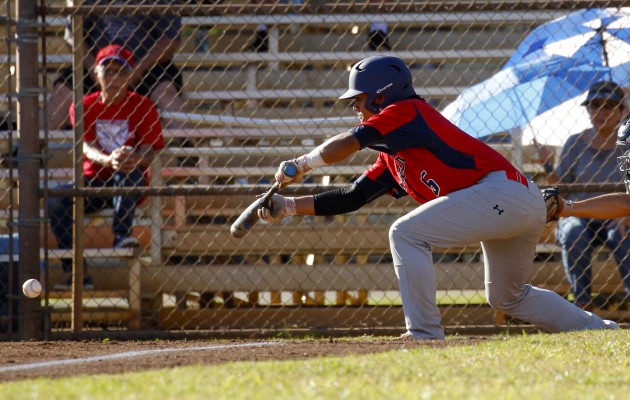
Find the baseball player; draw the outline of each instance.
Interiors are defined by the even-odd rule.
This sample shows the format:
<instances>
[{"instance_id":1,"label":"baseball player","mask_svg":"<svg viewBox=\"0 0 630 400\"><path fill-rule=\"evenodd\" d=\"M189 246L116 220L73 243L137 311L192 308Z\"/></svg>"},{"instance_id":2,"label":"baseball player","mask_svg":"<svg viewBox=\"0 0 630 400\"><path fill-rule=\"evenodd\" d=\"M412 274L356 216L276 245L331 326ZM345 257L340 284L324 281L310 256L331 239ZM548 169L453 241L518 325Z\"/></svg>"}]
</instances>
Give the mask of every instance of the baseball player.
<instances>
[{"instance_id":1,"label":"baseball player","mask_svg":"<svg viewBox=\"0 0 630 400\"><path fill-rule=\"evenodd\" d=\"M404 310L407 331L401 338L428 339L444 339L444 334L436 301L436 281L432 261L432 249L481 242L484 256L486 293L489 304L496 309L550 332L593 329L617 329L617 324L580 309L554 292L534 287L526 283L531 271L537 242L544 227L546 213L541 191L495 150L457 128L415 93L410 70L402 60L392 56L378 55L361 60L351 68L348 90L339 99L350 99L360 120L358 125L329 139L309 153L292 160L282 162L275 178L283 186L300 179L304 174L318 167L339 162L367 146L380 153L373 165L350 187L297 198L274 195L267 207L259 209L260 218L269 222L277 222L289 215L335 215L354 211L385 194L398 198L409 195L420 204L417 208L394 222L389 231L390 245ZM299 170L294 178L283 175L283 168L290 163Z\"/></svg>"}]
</instances>

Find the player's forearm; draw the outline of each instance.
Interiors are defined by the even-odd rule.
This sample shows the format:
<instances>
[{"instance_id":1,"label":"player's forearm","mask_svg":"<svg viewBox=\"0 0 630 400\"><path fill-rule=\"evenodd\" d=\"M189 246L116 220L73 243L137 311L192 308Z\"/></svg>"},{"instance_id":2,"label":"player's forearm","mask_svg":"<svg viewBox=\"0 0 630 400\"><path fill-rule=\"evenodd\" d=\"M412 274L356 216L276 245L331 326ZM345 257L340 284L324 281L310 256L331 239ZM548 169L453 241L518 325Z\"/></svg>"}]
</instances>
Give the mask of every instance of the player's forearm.
<instances>
[{"instance_id":1,"label":"player's forearm","mask_svg":"<svg viewBox=\"0 0 630 400\"><path fill-rule=\"evenodd\" d=\"M368 203L363 192L359 188L356 184L350 186L325 192L310 196L299 197L295 198L295 210L297 215L307 215L330 216L343 214L355 211L362 207Z\"/></svg>"},{"instance_id":2,"label":"player's forearm","mask_svg":"<svg viewBox=\"0 0 630 400\"><path fill-rule=\"evenodd\" d=\"M299 172L295 179L301 178L303 174L322 166L333 164L343 160L356 152L360 150L360 144L357 138L349 131L337 135L329 139L308 153L298 157L290 162L294 162ZM279 171L275 178L281 183L285 182L283 173Z\"/></svg>"},{"instance_id":3,"label":"player's forearm","mask_svg":"<svg viewBox=\"0 0 630 400\"><path fill-rule=\"evenodd\" d=\"M323 160L328 164L334 164L347 158L351 155L360 150L360 143L351 131L346 131L331 138L324 142L320 147L320 153Z\"/></svg>"},{"instance_id":4,"label":"player's forearm","mask_svg":"<svg viewBox=\"0 0 630 400\"><path fill-rule=\"evenodd\" d=\"M295 197L296 213L298 215L315 215L314 199L313 196L305 196L301 197Z\"/></svg>"},{"instance_id":5,"label":"player's forearm","mask_svg":"<svg viewBox=\"0 0 630 400\"><path fill-rule=\"evenodd\" d=\"M85 157L89 160L95 163L105 166L111 166L112 159L111 155L106 154L96 147L91 145L87 142L83 144L83 152Z\"/></svg>"},{"instance_id":6,"label":"player's forearm","mask_svg":"<svg viewBox=\"0 0 630 400\"><path fill-rule=\"evenodd\" d=\"M565 205L559 213L559 217L566 217L570 216L579 217L603 219L614 219L630 215L630 194L620 193L615 193L595 197L580 201L576 201L569 205Z\"/></svg>"}]
</instances>

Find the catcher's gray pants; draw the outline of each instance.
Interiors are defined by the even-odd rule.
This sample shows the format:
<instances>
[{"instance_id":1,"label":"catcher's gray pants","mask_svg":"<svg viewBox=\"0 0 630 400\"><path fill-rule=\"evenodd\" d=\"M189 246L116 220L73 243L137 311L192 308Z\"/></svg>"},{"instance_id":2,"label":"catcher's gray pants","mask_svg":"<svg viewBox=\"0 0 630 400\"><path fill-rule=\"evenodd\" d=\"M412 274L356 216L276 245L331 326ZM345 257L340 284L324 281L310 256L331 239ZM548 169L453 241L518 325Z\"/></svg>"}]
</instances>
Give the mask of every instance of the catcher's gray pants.
<instances>
[{"instance_id":1,"label":"catcher's gray pants","mask_svg":"<svg viewBox=\"0 0 630 400\"><path fill-rule=\"evenodd\" d=\"M514 317L531 323L544 330L551 332L604 328L604 321L597 316L581 309L555 293L526 284L531 272L537 244L545 223L545 205L539 188L533 182L523 183L508 179L502 170L488 174L474 186L457 191L424 204L395 222L389 232L391 249L395 268L399 283L407 329L415 338L444 339L444 331L440 324L440 313L436 303L436 280L432 260L432 248L455 246L481 242L484 257L486 297L491 306Z\"/></svg>"}]
</instances>

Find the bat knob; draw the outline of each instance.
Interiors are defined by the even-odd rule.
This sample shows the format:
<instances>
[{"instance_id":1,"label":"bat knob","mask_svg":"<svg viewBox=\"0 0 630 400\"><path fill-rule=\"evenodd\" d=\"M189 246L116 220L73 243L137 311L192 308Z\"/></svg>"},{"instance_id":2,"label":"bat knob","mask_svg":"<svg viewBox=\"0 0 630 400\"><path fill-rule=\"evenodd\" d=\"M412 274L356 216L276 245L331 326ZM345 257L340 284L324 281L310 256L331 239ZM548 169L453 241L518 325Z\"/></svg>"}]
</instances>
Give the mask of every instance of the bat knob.
<instances>
[{"instance_id":1,"label":"bat knob","mask_svg":"<svg viewBox=\"0 0 630 400\"><path fill-rule=\"evenodd\" d=\"M293 177L296 176L297 172L297 166L291 163L287 163L284 167L283 169L283 173L287 176L289 177Z\"/></svg>"}]
</instances>

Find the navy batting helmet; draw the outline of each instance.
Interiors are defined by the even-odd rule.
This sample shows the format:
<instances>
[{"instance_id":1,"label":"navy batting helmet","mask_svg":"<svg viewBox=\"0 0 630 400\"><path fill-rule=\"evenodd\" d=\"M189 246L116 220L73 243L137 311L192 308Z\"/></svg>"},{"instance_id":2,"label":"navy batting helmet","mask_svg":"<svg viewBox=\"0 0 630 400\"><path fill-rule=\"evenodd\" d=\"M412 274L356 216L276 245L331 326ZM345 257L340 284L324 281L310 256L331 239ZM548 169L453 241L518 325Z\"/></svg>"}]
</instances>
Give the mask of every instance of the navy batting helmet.
<instances>
[{"instance_id":1,"label":"navy batting helmet","mask_svg":"<svg viewBox=\"0 0 630 400\"><path fill-rule=\"evenodd\" d=\"M623 152L623 155L617 158L619 169L622 174L626 188L626 192L630 194L630 118L621 125L618 131L616 144L619 149Z\"/></svg>"},{"instance_id":2,"label":"navy batting helmet","mask_svg":"<svg viewBox=\"0 0 630 400\"><path fill-rule=\"evenodd\" d=\"M412 82L412 76L410 71L406 64L398 57L382 55L377 55L361 60L352 67L349 79L349 89L338 99L347 99L355 97L360 94L367 93L368 97L365 104L365 108L371 112L377 114L385 107L395 102L416 95ZM383 101L378 105L373 104L378 96L384 96Z\"/></svg>"}]
</instances>

